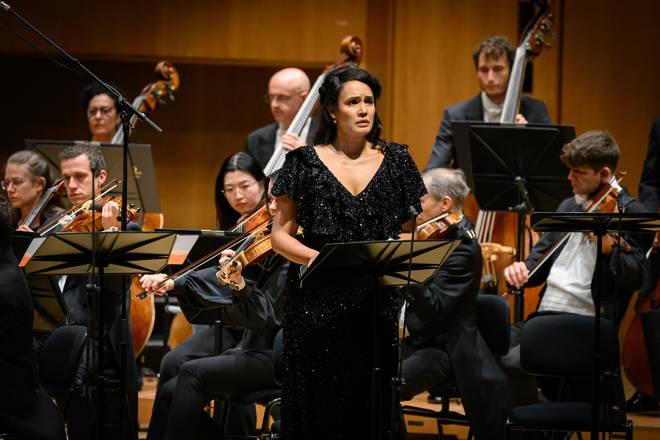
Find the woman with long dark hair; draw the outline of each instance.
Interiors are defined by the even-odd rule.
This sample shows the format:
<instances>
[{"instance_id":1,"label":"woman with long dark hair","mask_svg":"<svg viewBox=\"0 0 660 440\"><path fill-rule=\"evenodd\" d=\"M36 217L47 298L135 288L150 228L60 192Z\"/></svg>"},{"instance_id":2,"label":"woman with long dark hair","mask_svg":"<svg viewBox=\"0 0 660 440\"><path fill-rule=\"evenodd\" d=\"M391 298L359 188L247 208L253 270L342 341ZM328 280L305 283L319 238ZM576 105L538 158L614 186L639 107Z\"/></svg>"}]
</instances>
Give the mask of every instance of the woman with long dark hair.
<instances>
[{"instance_id":1,"label":"woman with long dark hair","mask_svg":"<svg viewBox=\"0 0 660 440\"><path fill-rule=\"evenodd\" d=\"M165 275L161 274L142 276L142 288L160 295L173 290L185 312L197 306L201 313L212 313L213 317L237 329L224 329L222 354L215 351L215 328L205 327L164 356L161 363L159 381L147 438L151 440L190 438L222 438L214 423L203 410L211 394L243 394L275 386L273 379L272 350L273 339L281 319L276 311L276 304L284 283L288 262L277 254L263 262L243 268L240 263L228 273L215 267L193 271L188 275L162 285ZM227 158L222 165L216 182L216 202L221 229L237 229L238 224L262 205L266 197L266 179L256 160L242 151ZM254 420L243 407L231 409L233 434L255 435ZM235 253L228 250L223 252L220 261L221 266ZM274 212L275 204L271 201L269 211Z\"/></svg>"},{"instance_id":2,"label":"woman with long dark hair","mask_svg":"<svg viewBox=\"0 0 660 440\"><path fill-rule=\"evenodd\" d=\"M381 85L374 76L362 69L345 68L328 73L320 89L321 107L321 127L317 133L315 146L306 146L290 152L274 186L273 195L278 196L278 211L273 224L272 242L275 250L292 261L284 301L284 362L282 423L283 435L287 440L318 438L371 438L372 409L382 413L382 437L386 438L392 408L390 379L393 375L396 356L396 303L393 292L378 288L378 281L367 276L368 287L354 287L338 272L335 283L316 290L301 289L299 275L302 266L310 266L325 243L382 240L399 237L411 206L420 211L420 197L426 192L421 177L405 146L380 139L381 123L376 110L376 100L380 97ZM372 393L373 368L381 368L382 376L374 386L380 392ZM295 237L299 225L305 231L302 239ZM371 397L382 396L373 407Z\"/></svg>"}]
</instances>

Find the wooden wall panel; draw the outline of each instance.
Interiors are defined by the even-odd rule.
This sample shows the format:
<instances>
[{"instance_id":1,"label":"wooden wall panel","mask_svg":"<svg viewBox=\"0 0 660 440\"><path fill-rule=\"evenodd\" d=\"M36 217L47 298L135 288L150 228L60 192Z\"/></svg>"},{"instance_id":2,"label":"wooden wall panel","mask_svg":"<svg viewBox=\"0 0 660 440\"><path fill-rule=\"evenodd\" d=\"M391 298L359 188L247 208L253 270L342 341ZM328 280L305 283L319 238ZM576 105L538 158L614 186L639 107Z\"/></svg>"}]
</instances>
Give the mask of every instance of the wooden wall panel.
<instances>
[{"instance_id":1,"label":"wooden wall panel","mask_svg":"<svg viewBox=\"0 0 660 440\"><path fill-rule=\"evenodd\" d=\"M415 160L421 169L426 163L445 107L476 95L480 91L471 55L474 47L482 38L501 33L516 42L517 16L517 0L497 0L486 2L471 0L457 2L449 0L426 0L410 1L402 0L396 2L394 30L394 76L392 108L393 118L392 139L409 144Z\"/></svg>"},{"instance_id":2,"label":"wooden wall panel","mask_svg":"<svg viewBox=\"0 0 660 440\"><path fill-rule=\"evenodd\" d=\"M657 23L660 12L660 2L649 0L640 0L623 3L615 0L604 0L597 2L565 2L565 14L562 102L562 122L574 124L579 133L592 129L602 129L610 131L618 141L622 150L622 157L619 167L629 172L624 182L632 193L636 195L643 161L647 150L648 134L651 122L655 116L660 115L660 82L657 77L660 70L660 28Z\"/></svg>"},{"instance_id":3,"label":"wooden wall panel","mask_svg":"<svg viewBox=\"0 0 660 440\"><path fill-rule=\"evenodd\" d=\"M366 35L366 0L338 0L330 2L321 0L298 1L294 0L225 0L217 1L193 0L185 2L173 1L142 1L118 0L101 5L87 0L37 2L26 0L14 0L9 2L19 13L65 48L75 54L88 57L129 58L191 60L208 63L264 64L281 65L291 62L304 65L315 65L337 59L337 45L327 43L338 41L346 34ZM26 52L31 50L0 25L0 51ZM18 25L16 20L3 14L9 22L32 40L31 32Z\"/></svg>"}]
</instances>

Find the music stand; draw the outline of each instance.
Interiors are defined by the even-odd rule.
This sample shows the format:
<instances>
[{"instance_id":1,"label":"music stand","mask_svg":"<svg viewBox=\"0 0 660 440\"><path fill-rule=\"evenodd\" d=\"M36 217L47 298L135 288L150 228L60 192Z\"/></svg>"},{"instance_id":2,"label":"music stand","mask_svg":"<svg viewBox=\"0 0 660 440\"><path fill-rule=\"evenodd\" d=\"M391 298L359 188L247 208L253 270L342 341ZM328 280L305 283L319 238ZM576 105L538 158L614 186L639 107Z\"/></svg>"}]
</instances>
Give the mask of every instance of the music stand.
<instances>
[{"instance_id":1,"label":"music stand","mask_svg":"<svg viewBox=\"0 0 660 440\"><path fill-rule=\"evenodd\" d=\"M165 266L173 245L175 237L173 233L157 232L97 232L95 233L58 233L35 239L34 249L29 248L23 259L25 272L29 275L85 275L92 272L92 254L96 255L94 261L98 269L99 281L96 316L92 313L92 327L96 327L98 338L98 351L96 355L101 373L97 377L96 413L98 430L102 432L104 426L103 419L103 394L105 378L102 371L103 359L104 326L103 317L103 280L104 274L126 275L143 273L158 272ZM122 303L120 348L121 352L120 368L120 401L122 405L126 402L126 352L128 348L128 322L125 304L126 294L121 292ZM123 422L120 428L123 433Z\"/></svg>"},{"instance_id":2,"label":"music stand","mask_svg":"<svg viewBox=\"0 0 660 440\"><path fill-rule=\"evenodd\" d=\"M177 235L171 257L168 261L168 265L177 265L188 264L199 259L226 244L242 234L238 232L215 230L198 230L176 229L165 228L163 229L156 229L157 232L171 232ZM207 266L201 266L200 268L209 267Z\"/></svg>"},{"instance_id":3,"label":"music stand","mask_svg":"<svg viewBox=\"0 0 660 440\"><path fill-rule=\"evenodd\" d=\"M592 381L592 426L591 439L598 439L599 427L599 412L600 390L598 385L600 376L600 345L601 289L602 281L601 277L602 243L603 236L609 232L655 232L660 230L660 214L654 213L598 213L564 212L540 212L532 214L531 220L534 230L542 232L593 232L597 238L597 248L594 279L596 286L592 289L595 312L594 355L594 365Z\"/></svg>"},{"instance_id":4,"label":"music stand","mask_svg":"<svg viewBox=\"0 0 660 440\"><path fill-rule=\"evenodd\" d=\"M576 136L574 126L535 124L506 124L462 121L452 122L452 129L454 133L458 166L465 172L467 182L482 210L513 212L517 213L516 256L518 262L524 260L525 240L525 216L535 210L544 211L553 211L562 200L572 195L571 188L566 178L567 170L559 158L562 147ZM524 316L524 289L519 289L515 302L515 320L522 320Z\"/></svg>"},{"instance_id":5,"label":"music stand","mask_svg":"<svg viewBox=\"0 0 660 440\"><path fill-rule=\"evenodd\" d=\"M342 283L354 286L366 286L373 285L373 279L377 280L380 287L391 287L422 284L428 281L460 243L461 240L433 240L415 241L411 244L411 240L353 242L326 244L310 266L302 274L300 283L301 289L313 289L335 284L340 277ZM383 379L379 363L380 354L377 342L374 346L374 366L372 372L372 438L381 440L384 432L381 386ZM392 404L399 401L394 385L399 377L393 377L391 381L392 387ZM378 327L374 322L374 341L377 341ZM392 423L399 423L398 416L392 415ZM378 310L378 296L376 293L374 310ZM393 437L397 430L391 427ZM393 341L398 346L399 340Z\"/></svg>"}]
</instances>

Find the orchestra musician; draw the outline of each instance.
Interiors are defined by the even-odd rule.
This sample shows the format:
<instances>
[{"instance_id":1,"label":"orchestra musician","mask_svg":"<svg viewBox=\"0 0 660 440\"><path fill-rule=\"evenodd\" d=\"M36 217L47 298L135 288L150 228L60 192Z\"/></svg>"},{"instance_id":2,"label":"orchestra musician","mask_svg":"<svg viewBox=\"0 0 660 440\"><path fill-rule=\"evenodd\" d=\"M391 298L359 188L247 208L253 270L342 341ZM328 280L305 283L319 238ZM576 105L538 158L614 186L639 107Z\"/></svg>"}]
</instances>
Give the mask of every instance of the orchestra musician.
<instances>
[{"instance_id":1,"label":"orchestra musician","mask_svg":"<svg viewBox=\"0 0 660 440\"><path fill-rule=\"evenodd\" d=\"M91 144L77 144L64 149L59 155L61 172L68 199L73 205L77 205L91 198L93 192L98 195L108 176L105 160L99 148ZM103 296L104 331L106 338L102 345L104 352L102 370L119 375L121 370L121 302L124 296L128 299L128 289L119 276L104 276L102 298ZM91 438L94 429L93 398L87 387L91 379L99 369L99 365L90 365L91 371L86 371L86 360L82 360L81 368L80 390L73 393L69 406L70 410L67 419L67 431L70 440ZM67 322L71 324L84 325L91 329L95 321L86 286L90 277L85 276L63 276L57 278L67 310ZM114 393L112 398L104 397L105 408L110 409L106 414L114 414L121 410L125 412L124 418L130 438L137 438L137 375L132 346L129 342L125 370L128 401L124 404L118 400L119 392ZM120 226L120 207L114 200L103 204L101 215L102 231L117 231ZM128 230L139 230L139 226L133 223L128 223ZM65 402L68 396L56 396L57 401ZM106 415L105 422L112 424L111 418ZM90 333L92 339L98 338L95 333ZM131 340L129 327L127 339ZM52 231L59 231L60 225Z\"/></svg>"},{"instance_id":2,"label":"orchestra musician","mask_svg":"<svg viewBox=\"0 0 660 440\"><path fill-rule=\"evenodd\" d=\"M508 284L517 287L545 284L537 310L528 320L540 314L557 313L570 313L591 316L595 314L592 288L596 259L596 237L592 234L570 233L566 242L539 269L530 279L529 274L551 246L561 238L558 232L545 233L535 245L524 262L517 262L505 268L504 275ZM569 169L568 178L575 196L562 201L556 212L579 212L586 208L597 192L607 185L613 186L618 192L616 203L624 212L646 212L645 208L613 179L620 154L619 145L608 132L594 130L582 134L563 147L560 159ZM608 234L603 237L604 268L600 294L603 316L619 326L633 292L641 287L644 276L644 255L650 244L649 234L632 234L623 232L622 237L631 247L627 250ZM514 403L524 404L537 401L536 384L520 368L520 335L524 330L525 320L511 326L510 352L502 358L502 364L513 383Z\"/></svg>"},{"instance_id":3,"label":"orchestra musician","mask_svg":"<svg viewBox=\"0 0 660 440\"><path fill-rule=\"evenodd\" d=\"M656 117L653 122L650 130L647 154L644 162L639 185L639 201L651 212L660 212L660 117ZM636 391L626 403L625 410L631 412L640 412L657 411L660 407L658 400L655 396ZM645 282L640 291L640 298L652 294L656 287L660 273L660 266L657 252L650 256ZM660 246L660 233L656 233L656 237L654 241L654 247Z\"/></svg>"},{"instance_id":4,"label":"orchestra musician","mask_svg":"<svg viewBox=\"0 0 660 440\"><path fill-rule=\"evenodd\" d=\"M318 126L316 118L310 117L305 125L300 137L293 133L287 133L287 129L296 115L310 90L310 82L308 76L301 69L289 67L278 71L269 79L268 90L265 99L270 108L273 118L275 122L259 128L248 134L245 146L245 151L254 157L264 169L273 153L275 145L281 140L284 150L290 151L305 145L312 137Z\"/></svg>"},{"instance_id":5,"label":"orchestra musician","mask_svg":"<svg viewBox=\"0 0 660 440\"><path fill-rule=\"evenodd\" d=\"M217 311L214 316L230 326L240 328L238 335L224 328L222 353L215 352L214 328L209 326L196 333L167 354L161 362L160 375L148 435L149 439L176 439L193 436L193 438L221 438L216 425L203 410L209 395L228 394L243 394L275 386L273 376L272 352L273 338L282 321L277 311L280 293L283 288L288 262L276 253L264 261L244 268L238 263L231 274L214 267L196 270L176 280L163 283L166 278L164 274L146 275L141 279L144 290L160 294L170 292L179 299L208 310ZM225 213L223 227L229 230L230 221L239 223L261 206L265 196L265 178L259 164L248 154L241 152L228 157L221 167L218 179L222 183L218 210ZM229 407L231 427L227 431L234 435L255 435L256 418L253 409ZM220 263L221 267L235 253L231 249L222 252ZM272 215L276 209L276 202L268 196L268 208ZM235 217L227 214L231 209Z\"/></svg>"},{"instance_id":6,"label":"orchestra musician","mask_svg":"<svg viewBox=\"0 0 660 440\"><path fill-rule=\"evenodd\" d=\"M32 298L25 279L10 245L11 232L13 229L12 206L4 197L0 196L0 369L2 373L0 380L0 429L15 439L64 440L65 436L63 418L40 383L32 344L33 308Z\"/></svg>"},{"instance_id":7,"label":"orchestra musician","mask_svg":"<svg viewBox=\"0 0 660 440\"><path fill-rule=\"evenodd\" d=\"M87 119L92 141L105 142L111 142L121 122L118 106L116 102L99 83L94 82L87 85L83 92L82 103L82 107Z\"/></svg>"},{"instance_id":8,"label":"orchestra musician","mask_svg":"<svg viewBox=\"0 0 660 440\"><path fill-rule=\"evenodd\" d=\"M425 170L429 170L437 167L455 167L456 155L452 130L452 121L474 121L499 122L506 94L515 52L515 48L505 36L493 36L483 40L476 46L472 55L481 91L477 96L446 108L433 146ZM516 116L516 123L550 123L550 118L546 106L542 101L534 99L528 96L522 96L520 104L520 114Z\"/></svg>"},{"instance_id":9,"label":"orchestra musician","mask_svg":"<svg viewBox=\"0 0 660 440\"><path fill-rule=\"evenodd\" d=\"M23 226L45 191L52 186L54 181L52 170L47 160L37 152L29 150L21 150L14 153L8 158L4 171L4 178L1 183L2 190L6 192L9 200L14 210L15 223L19 230L36 230L46 219L56 215L63 210L56 201L51 200L34 219L30 225Z\"/></svg>"},{"instance_id":10,"label":"orchestra musician","mask_svg":"<svg viewBox=\"0 0 660 440\"><path fill-rule=\"evenodd\" d=\"M338 439L370 437L370 429L372 369L377 365L383 369L383 382L375 385L382 392L383 436L390 430L391 386L396 348L396 302L390 289L379 289L374 278L365 275L364 283L353 285L337 273L336 283L313 290L300 288L299 273L312 263L325 243L382 240L399 236L412 208L419 212L421 197L425 189L418 170L404 145L383 141L380 137L382 126L375 107L381 91L380 82L367 71L356 68L343 68L328 72L320 89L321 119L314 146L305 146L289 152L273 189L273 194L278 197L278 210L273 225L273 249L293 262L289 271L284 301L284 359L282 413L282 432L286 439L307 439L317 437ZM303 228L303 238L295 238L299 226ZM333 422L328 422L328 414L332 414Z\"/></svg>"},{"instance_id":11,"label":"orchestra musician","mask_svg":"<svg viewBox=\"0 0 660 440\"><path fill-rule=\"evenodd\" d=\"M423 173L424 182L428 193L421 198L422 210L416 222L420 225L442 214L450 214L456 223L449 226L443 238L460 240L460 244L448 257L427 285L410 289L405 321L409 336L404 339L401 346L403 353L401 395L401 400L407 400L432 387L436 390L447 387L455 380L473 432L478 439L503 438L505 423L511 404L507 379L479 332L476 323L477 296L482 265L482 253L471 224L462 214L463 203L469 192L463 172L457 169L437 168ZM497 396L496 402L491 396Z\"/></svg>"}]
</instances>

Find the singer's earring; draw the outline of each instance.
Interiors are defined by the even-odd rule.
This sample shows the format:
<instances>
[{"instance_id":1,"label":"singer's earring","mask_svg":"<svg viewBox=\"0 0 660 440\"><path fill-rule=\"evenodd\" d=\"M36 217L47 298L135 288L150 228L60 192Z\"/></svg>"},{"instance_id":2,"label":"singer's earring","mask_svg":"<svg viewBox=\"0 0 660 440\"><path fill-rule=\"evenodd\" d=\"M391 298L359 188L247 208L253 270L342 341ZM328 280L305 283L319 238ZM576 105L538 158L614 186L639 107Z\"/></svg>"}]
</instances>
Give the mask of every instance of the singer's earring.
<instances>
[{"instance_id":1,"label":"singer's earring","mask_svg":"<svg viewBox=\"0 0 660 440\"><path fill-rule=\"evenodd\" d=\"M336 119L333 118L332 121L333 124L336 124Z\"/></svg>"}]
</instances>

